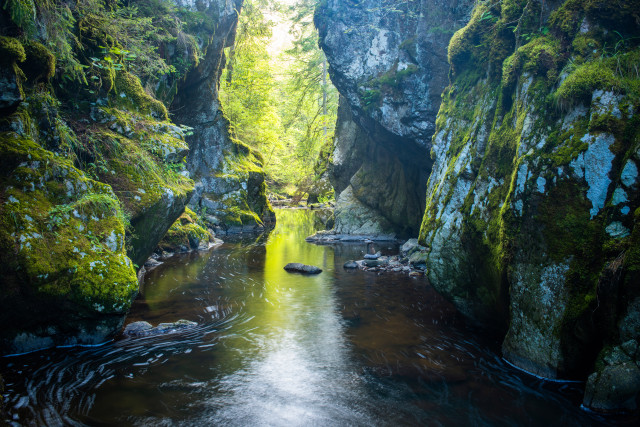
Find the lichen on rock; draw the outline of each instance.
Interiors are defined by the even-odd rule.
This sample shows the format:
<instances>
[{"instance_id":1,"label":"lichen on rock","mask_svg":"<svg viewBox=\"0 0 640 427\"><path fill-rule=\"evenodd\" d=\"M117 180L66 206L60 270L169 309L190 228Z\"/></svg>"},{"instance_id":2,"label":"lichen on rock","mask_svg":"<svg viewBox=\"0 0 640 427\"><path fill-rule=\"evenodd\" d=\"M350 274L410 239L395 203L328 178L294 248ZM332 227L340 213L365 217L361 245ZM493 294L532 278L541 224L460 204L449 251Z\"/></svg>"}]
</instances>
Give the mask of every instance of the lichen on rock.
<instances>
[{"instance_id":1,"label":"lichen on rock","mask_svg":"<svg viewBox=\"0 0 640 427\"><path fill-rule=\"evenodd\" d=\"M625 18L616 52L607 50L614 29L611 19L590 1L570 0L559 4L511 1L478 4L468 25L453 36L448 50L453 72L451 83L444 91L432 148L434 163L427 187L427 203L419 241L430 249L427 264L430 282L469 316L507 331L503 346L504 355L511 363L543 377L584 379L593 370L597 355L604 344L620 344L615 324L623 318L625 307L637 294L638 273L634 234L638 222L633 215L640 201L637 189L639 81L630 61L638 56L638 46L629 39L640 32L638 23ZM516 28L507 29L516 17Z\"/></svg>"}]
</instances>

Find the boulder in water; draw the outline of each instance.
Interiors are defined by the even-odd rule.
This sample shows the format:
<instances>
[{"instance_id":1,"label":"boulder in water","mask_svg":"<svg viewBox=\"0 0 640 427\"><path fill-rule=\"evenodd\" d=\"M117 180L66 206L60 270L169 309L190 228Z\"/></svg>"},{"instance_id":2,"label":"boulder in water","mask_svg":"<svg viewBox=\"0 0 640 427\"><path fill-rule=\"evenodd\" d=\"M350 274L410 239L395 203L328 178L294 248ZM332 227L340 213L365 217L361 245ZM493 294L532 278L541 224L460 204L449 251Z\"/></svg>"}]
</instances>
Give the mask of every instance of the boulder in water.
<instances>
[{"instance_id":1,"label":"boulder in water","mask_svg":"<svg viewBox=\"0 0 640 427\"><path fill-rule=\"evenodd\" d=\"M123 335L131 337L137 337L155 335L178 331L197 326L197 322L195 322L182 319L175 322L169 323L160 323L158 326L154 327L148 322L144 321L139 321L128 324L124 330Z\"/></svg>"},{"instance_id":2,"label":"boulder in water","mask_svg":"<svg viewBox=\"0 0 640 427\"><path fill-rule=\"evenodd\" d=\"M358 264L355 261L351 260L349 261L348 261L342 266L346 269L356 269L358 268Z\"/></svg>"},{"instance_id":3,"label":"boulder in water","mask_svg":"<svg viewBox=\"0 0 640 427\"><path fill-rule=\"evenodd\" d=\"M292 272L297 272L305 274L319 274L323 270L315 266L307 265L300 263L289 263L283 268L287 271Z\"/></svg>"}]
</instances>

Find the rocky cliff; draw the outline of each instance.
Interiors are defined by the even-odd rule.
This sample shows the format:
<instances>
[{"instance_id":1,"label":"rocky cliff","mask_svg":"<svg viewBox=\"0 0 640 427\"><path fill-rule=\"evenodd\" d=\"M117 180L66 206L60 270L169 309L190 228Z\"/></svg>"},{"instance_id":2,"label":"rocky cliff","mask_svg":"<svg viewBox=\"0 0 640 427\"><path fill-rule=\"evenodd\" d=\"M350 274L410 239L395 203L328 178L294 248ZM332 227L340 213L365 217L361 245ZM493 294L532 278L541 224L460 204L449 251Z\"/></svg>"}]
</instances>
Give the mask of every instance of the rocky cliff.
<instances>
[{"instance_id":1,"label":"rocky cliff","mask_svg":"<svg viewBox=\"0 0 640 427\"><path fill-rule=\"evenodd\" d=\"M421 242L431 248L427 262L430 281L465 313L486 323L504 319L508 329L502 353L511 363L547 378L583 378L596 367L599 372L589 382L604 381L610 389L624 375L640 390L640 371L637 367L638 313L639 194L638 171L640 152L638 48L640 2L565 1L561 2L507 1L496 4L479 2L468 25L454 35L448 49L453 79L444 93L433 143L434 166L427 189L427 204L420 235ZM600 396L584 403L596 409L612 409ZM618 371L618 380L609 379L611 371Z\"/></svg>"},{"instance_id":2,"label":"rocky cliff","mask_svg":"<svg viewBox=\"0 0 640 427\"><path fill-rule=\"evenodd\" d=\"M248 194L249 206L239 197L228 201L223 212L246 213L257 220L268 209L260 164L244 147L230 149L224 120L178 122L181 116L173 109L201 111L217 92L196 98L189 88L216 87L223 48L232 37L241 1L130 1L126 5L113 1L53 1L9 0L0 12L0 208L0 321L4 327L0 334L1 353L15 353L59 345L96 344L116 334L137 291L137 271L196 193L191 175L198 180L204 175L225 178L237 169L233 182ZM190 150L202 157L218 156L225 160L200 166L185 159Z\"/></svg>"},{"instance_id":3,"label":"rocky cliff","mask_svg":"<svg viewBox=\"0 0 640 427\"><path fill-rule=\"evenodd\" d=\"M422 141L422 149L430 148L430 160L400 161L401 167L430 173L419 242L429 248L426 262L431 283L469 317L506 332L502 353L512 364L546 378L588 380L584 404L594 410L609 411L635 408L640 382L638 343L640 336L640 227L640 184L637 177L640 164L640 77L637 66L640 55L640 2L632 1L571 0L567 1L505 0L501 2L477 2L467 24L453 35L447 49L449 83L428 79L431 73L422 73L425 55L443 59L437 47L405 50L407 28L419 40L440 26L432 22L433 28L418 25L430 11L438 10L438 2L388 2L378 6L367 2L323 2L317 21L336 85L347 100L355 127L344 113L334 153L334 185L352 198L362 201L353 187L366 162L366 152L392 134L382 147L393 147L375 171L391 170L405 151L413 158L421 155L408 141ZM398 27L393 26L396 11L412 12L428 3L429 9L404 19ZM431 113L437 88L443 88L439 112L434 123ZM377 190L389 200L397 190L397 180L386 179L387 190ZM391 217L370 201L363 203L395 225ZM455 18L439 19L455 28ZM387 70L406 71L400 78ZM406 215L405 224L413 224L413 215ZM421 61L414 53L421 50Z\"/></svg>"},{"instance_id":4,"label":"rocky cliff","mask_svg":"<svg viewBox=\"0 0 640 427\"><path fill-rule=\"evenodd\" d=\"M238 16L242 6L242 0L228 1L206 1L197 3L199 8L216 18L216 23L203 59L179 87L179 91L173 102L172 109L175 113L175 121L193 127L193 135L186 138L190 149L186 165L196 184L194 193L190 201L191 207L201 213L208 222L222 231L245 231L267 227L275 223L275 215L266 197L266 186L262 169L263 161L261 155L240 142L232 139L229 132L229 123L222 113L218 97L219 81L225 65L224 48L233 46Z\"/></svg>"},{"instance_id":5,"label":"rocky cliff","mask_svg":"<svg viewBox=\"0 0 640 427\"><path fill-rule=\"evenodd\" d=\"M429 153L442 91L448 82L447 44L454 31L462 26L470 12L472 2L464 0L451 2L428 0L402 2L365 0L358 2L331 0L320 3L315 19L320 35L320 43L329 61L332 81L342 95L335 150L333 154L332 181L336 184L337 205L336 232L340 234L389 235L397 234L404 235L417 234L425 204L424 191L431 165Z\"/></svg>"}]
</instances>

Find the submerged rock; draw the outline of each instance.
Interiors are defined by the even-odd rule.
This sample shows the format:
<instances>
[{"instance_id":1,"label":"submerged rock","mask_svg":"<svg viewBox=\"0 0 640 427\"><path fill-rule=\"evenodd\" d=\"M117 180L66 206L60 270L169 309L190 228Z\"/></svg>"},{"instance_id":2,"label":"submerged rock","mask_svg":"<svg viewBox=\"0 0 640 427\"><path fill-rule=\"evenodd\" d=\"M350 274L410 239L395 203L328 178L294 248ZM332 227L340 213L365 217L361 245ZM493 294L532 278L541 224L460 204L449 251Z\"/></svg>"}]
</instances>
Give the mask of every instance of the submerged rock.
<instances>
[{"instance_id":1,"label":"submerged rock","mask_svg":"<svg viewBox=\"0 0 640 427\"><path fill-rule=\"evenodd\" d=\"M297 272L307 274L318 274L322 272L320 268L315 266L307 265L300 263L289 263L283 268L287 271L292 272Z\"/></svg>"},{"instance_id":2,"label":"submerged rock","mask_svg":"<svg viewBox=\"0 0 640 427\"><path fill-rule=\"evenodd\" d=\"M356 269L358 268L358 264L355 261L351 260L349 261L347 261L343 266L343 268L348 269Z\"/></svg>"},{"instance_id":3,"label":"submerged rock","mask_svg":"<svg viewBox=\"0 0 640 427\"><path fill-rule=\"evenodd\" d=\"M128 324L123 331L123 336L135 337L139 337L155 335L178 332L196 327L198 324L195 322L182 319L175 322L167 323L161 323L155 327L147 321L139 321Z\"/></svg>"}]
</instances>

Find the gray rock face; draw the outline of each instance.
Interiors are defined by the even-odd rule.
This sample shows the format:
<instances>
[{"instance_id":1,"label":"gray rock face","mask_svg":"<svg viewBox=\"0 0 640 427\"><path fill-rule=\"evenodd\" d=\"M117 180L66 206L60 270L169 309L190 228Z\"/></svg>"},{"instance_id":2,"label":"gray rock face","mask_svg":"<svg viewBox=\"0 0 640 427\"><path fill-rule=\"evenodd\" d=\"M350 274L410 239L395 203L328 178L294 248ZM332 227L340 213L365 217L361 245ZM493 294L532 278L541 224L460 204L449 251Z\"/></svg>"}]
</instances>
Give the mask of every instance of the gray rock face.
<instances>
[{"instance_id":1,"label":"gray rock face","mask_svg":"<svg viewBox=\"0 0 640 427\"><path fill-rule=\"evenodd\" d=\"M193 135L187 137L190 152L187 158L189 174L197 184L189 205L198 210L202 210L220 220L220 225L240 227L269 225L275 221L275 216L266 196L262 159L247 147L231 140L229 133L229 123L222 113L218 97L218 84L225 62L223 50L233 44L239 12L242 7L243 0L194 2L187 0L182 2L217 19L217 29L209 42L205 57L197 68L189 73L173 102L172 109L176 111L175 122L193 127ZM242 166L251 163L250 167Z\"/></svg>"},{"instance_id":2,"label":"gray rock face","mask_svg":"<svg viewBox=\"0 0 640 427\"><path fill-rule=\"evenodd\" d=\"M339 233L364 234L362 228L377 224L384 229L374 233L417 234L425 202L424 189L430 168L428 153L440 102L440 95L447 83L448 64L446 58L447 44L455 29L460 27L470 11L472 2L463 0L451 3L434 0L424 0L411 2L366 0L360 3L331 0L320 4L316 16L316 24L319 28L321 45L328 58L332 80L342 95L330 176L338 197L337 209L343 208L345 215L336 216L336 229ZM349 186L352 190L348 198L341 195ZM353 198L358 201L354 210Z\"/></svg>"},{"instance_id":3,"label":"gray rock face","mask_svg":"<svg viewBox=\"0 0 640 427\"><path fill-rule=\"evenodd\" d=\"M589 376L586 388L583 404L590 409L601 412L620 412L621 410L632 411L636 409L636 402L638 394L640 390L640 370L635 363L630 361L608 366L607 366L599 373L594 373Z\"/></svg>"},{"instance_id":4,"label":"gray rock face","mask_svg":"<svg viewBox=\"0 0 640 427\"><path fill-rule=\"evenodd\" d=\"M16 110L19 105L23 100L23 98L16 73L11 67L2 66L0 69L0 114L8 114Z\"/></svg>"},{"instance_id":5,"label":"gray rock face","mask_svg":"<svg viewBox=\"0 0 640 427\"><path fill-rule=\"evenodd\" d=\"M306 274L318 274L322 272L320 268L315 266L307 265L300 263L289 263L283 268L287 271L292 272L296 272Z\"/></svg>"}]
</instances>

